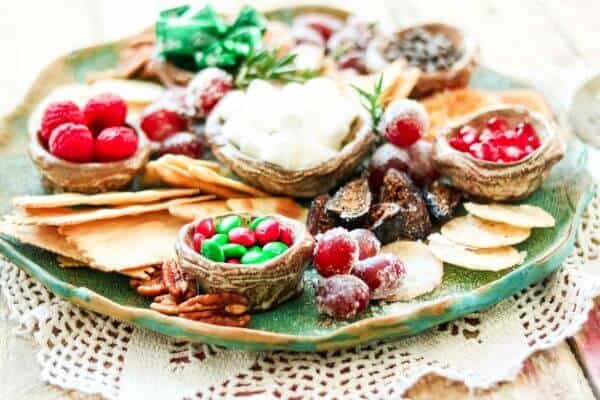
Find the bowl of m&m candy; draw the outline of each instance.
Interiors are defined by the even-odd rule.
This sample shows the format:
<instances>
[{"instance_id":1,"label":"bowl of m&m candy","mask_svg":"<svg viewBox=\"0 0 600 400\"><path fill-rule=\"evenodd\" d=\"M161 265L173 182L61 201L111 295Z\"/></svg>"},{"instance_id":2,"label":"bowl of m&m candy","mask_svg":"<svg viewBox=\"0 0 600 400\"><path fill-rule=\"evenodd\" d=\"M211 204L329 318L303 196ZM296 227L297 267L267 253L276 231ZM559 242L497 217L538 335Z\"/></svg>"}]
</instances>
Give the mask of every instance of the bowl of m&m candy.
<instances>
[{"instance_id":1,"label":"bowl of m&m candy","mask_svg":"<svg viewBox=\"0 0 600 400\"><path fill-rule=\"evenodd\" d=\"M498 201L509 201L521 199L532 193L538 188L549 173L553 165L562 159L566 148L557 126L552 119L523 107L503 106L494 106L482 109L464 118L453 122L439 132L434 143L433 158L436 168L455 186L477 198Z\"/></svg>"},{"instance_id":2,"label":"bowl of m&m candy","mask_svg":"<svg viewBox=\"0 0 600 400\"><path fill-rule=\"evenodd\" d=\"M242 212L223 214L202 218L182 227L175 248L178 259L183 269L196 278L200 288L207 292L221 292L226 291L240 294L249 299L251 309L256 310L268 309L300 293L303 288L302 276L305 268L311 260L314 240L304 224L277 214L262 215Z\"/></svg>"}]
</instances>

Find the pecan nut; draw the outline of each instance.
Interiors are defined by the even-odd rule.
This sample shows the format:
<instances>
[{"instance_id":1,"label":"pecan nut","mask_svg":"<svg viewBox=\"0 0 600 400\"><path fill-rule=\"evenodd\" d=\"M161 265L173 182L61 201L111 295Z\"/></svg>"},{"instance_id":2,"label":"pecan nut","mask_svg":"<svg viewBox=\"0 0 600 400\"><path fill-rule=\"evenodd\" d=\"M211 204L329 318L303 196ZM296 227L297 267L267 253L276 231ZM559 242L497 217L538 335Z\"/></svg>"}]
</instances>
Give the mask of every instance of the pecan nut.
<instances>
[{"instance_id":1,"label":"pecan nut","mask_svg":"<svg viewBox=\"0 0 600 400\"><path fill-rule=\"evenodd\" d=\"M168 290L163 281L161 277L157 277L146 281L142 281L140 285L136 289L137 293L143 296L148 297L154 297L169 293Z\"/></svg>"},{"instance_id":2,"label":"pecan nut","mask_svg":"<svg viewBox=\"0 0 600 400\"><path fill-rule=\"evenodd\" d=\"M177 262L173 260L163 262L162 271L162 279L170 295L178 299L184 297L188 290L188 286L190 286L190 282L186 278L183 271Z\"/></svg>"}]
</instances>

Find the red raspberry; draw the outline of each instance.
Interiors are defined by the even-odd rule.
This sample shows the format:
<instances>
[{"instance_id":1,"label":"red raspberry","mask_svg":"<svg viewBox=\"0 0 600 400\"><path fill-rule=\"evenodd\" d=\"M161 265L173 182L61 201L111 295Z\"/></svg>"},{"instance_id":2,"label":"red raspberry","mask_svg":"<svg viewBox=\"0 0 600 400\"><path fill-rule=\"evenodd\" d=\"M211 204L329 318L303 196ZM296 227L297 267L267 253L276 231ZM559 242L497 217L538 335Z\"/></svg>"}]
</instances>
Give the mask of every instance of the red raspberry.
<instances>
[{"instance_id":1,"label":"red raspberry","mask_svg":"<svg viewBox=\"0 0 600 400\"><path fill-rule=\"evenodd\" d=\"M45 146L47 145L53 130L61 124L69 122L76 124L83 124L84 120L83 114L79 107L72 101L51 102L46 108L42 118L40 130L40 137Z\"/></svg>"},{"instance_id":2,"label":"red raspberry","mask_svg":"<svg viewBox=\"0 0 600 400\"><path fill-rule=\"evenodd\" d=\"M84 124L65 123L53 130L49 140L49 152L55 156L64 160L79 163L92 162L94 155L94 139L89 129Z\"/></svg>"},{"instance_id":3,"label":"red raspberry","mask_svg":"<svg viewBox=\"0 0 600 400\"><path fill-rule=\"evenodd\" d=\"M122 126L105 128L98 136L96 139L95 152L95 157L96 161L104 162L117 161L131 157L136 152L138 145L138 137L134 130L130 128Z\"/></svg>"},{"instance_id":4,"label":"red raspberry","mask_svg":"<svg viewBox=\"0 0 600 400\"><path fill-rule=\"evenodd\" d=\"M179 132L187 130L188 126L187 120L175 111L167 109L159 105L155 106L152 106L145 110L144 114L141 119L141 127L150 140L161 142L172 135Z\"/></svg>"},{"instance_id":5,"label":"red raspberry","mask_svg":"<svg viewBox=\"0 0 600 400\"><path fill-rule=\"evenodd\" d=\"M317 270L322 276L327 277L339 274L345 274L349 273L358 259L359 249L357 242L352 237L346 229L338 227L317 236L317 243L314 250L314 265Z\"/></svg>"},{"instance_id":6,"label":"red raspberry","mask_svg":"<svg viewBox=\"0 0 600 400\"><path fill-rule=\"evenodd\" d=\"M195 116L199 118L205 118L216 105L233 87L233 79L231 75L221 69L215 68L207 68L198 73L189 84L187 89L186 102L187 106L195 112Z\"/></svg>"},{"instance_id":7,"label":"red raspberry","mask_svg":"<svg viewBox=\"0 0 600 400\"><path fill-rule=\"evenodd\" d=\"M127 113L127 104L120 96L110 93L105 93L94 96L90 99L85 106L83 111L85 123L94 134L98 134L105 128L124 125Z\"/></svg>"}]
</instances>

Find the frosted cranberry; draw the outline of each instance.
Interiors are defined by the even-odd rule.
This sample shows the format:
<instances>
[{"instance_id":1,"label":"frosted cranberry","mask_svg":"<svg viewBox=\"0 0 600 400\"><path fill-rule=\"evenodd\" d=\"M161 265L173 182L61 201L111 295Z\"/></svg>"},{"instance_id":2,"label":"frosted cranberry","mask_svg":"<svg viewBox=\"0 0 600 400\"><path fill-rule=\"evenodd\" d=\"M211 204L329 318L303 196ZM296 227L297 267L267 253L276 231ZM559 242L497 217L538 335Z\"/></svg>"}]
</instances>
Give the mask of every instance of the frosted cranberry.
<instances>
[{"instance_id":1,"label":"frosted cranberry","mask_svg":"<svg viewBox=\"0 0 600 400\"><path fill-rule=\"evenodd\" d=\"M280 226L280 233L279 240L287 245L288 247L293 245L294 240L293 237L293 232L291 228L287 226Z\"/></svg>"},{"instance_id":2,"label":"frosted cranberry","mask_svg":"<svg viewBox=\"0 0 600 400\"><path fill-rule=\"evenodd\" d=\"M359 249L357 243L346 229L338 227L317 236L317 243L314 250L314 257L313 261L316 269L323 276L327 277L339 274L344 274L349 273L358 259Z\"/></svg>"},{"instance_id":3,"label":"frosted cranberry","mask_svg":"<svg viewBox=\"0 0 600 400\"><path fill-rule=\"evenodd\" d=\"M236 258L231 258L226 260L226 263L233 264L241 264L241 263L240 259Z\"/></svg>"},{"instance_id":4,"label":"frosted cranberry","mask_svg":"<svg viewBox=\"0 0 600 400\"><path fill-rule=\"evenodd\" d=\"M358 243L359 250L358 259L361 260L374 256L380 251L381 245L374 233L369 230L365 229L355 229L350 232L350 236Z\"/></svg>"},{"instance_id":5,"label":"frosted cranberry","mask_svg":"<svg viewBox=\"0 0 600 400\"><path fill-rule=\"evenodd\" d=\"M200 138L195 134L188 132L179 132L165 139L158 148L157 153L158 155L171 154L183 155L192 158L197 159L201 158L204 146Z\"/></svg>"},{"instance_id":6,"label":"frosted cranberry","mask_svg":"<svg viewBox=\"0 0 600 400\"><path fill-rule=\"evenodd\" d=\"M278 239L280 235L280 226L278 222L274 219L267 219L258 224L254 232L257 240L259 244L263 245Z\"/></svg>"},{"instance_id":7,"label":"frosted cranberry","mask_svg":"<svg viewBox=\"0 0 600 400\"><path fill-rule=\"evenodd\" d=\"M399 99L393 101L387 106L377 127L378 131L391 143L400 147L407 147L412 145L419 140L429 127L429 120L428 115L423 105L417 101L406 99Z\"/></svg>"},{"instance_id":8,"label":"frosted cranberry","mask_svg":"<svg viewBox=\"0 0 600 400\"><path fill-rule=\"evenodd\" d=\"M202 234L205 238L210 238L214 236L216 232L216 228L214 222L212 218L206 218L201 220L196 224L195 228L195 232L198 233Z\"/></svg>"},{"instance_id":9,"label":"frosted cranberry","mask_svg":"<svg viewBox=\"0 0 600 400\"><path fill-rule=\"evenodd\" d=\"M318 32L325 41L329 39L331 36L333 32L333 28L322 22L314 21L309 24L311 28Z\"/></svg>"},{"instance_id":10,"label":"frosted cranberry","mask_svg":"<svg viewBox=\"0 0 600 400\"><path fill-rule=\"evenodd\" d=\"M233 243L242 245L248 247L253 246L256 242L256 237L254 232L249 229L245 227L238 227L229 231L228 236L230 242Z\"/></svg>"},{"instance_id":11,"label":"frosted cranberry","mask_svg":"<svg viewBox=\"0 0 600 400\"><path fill-rule=\"evenodd\" d=\"M419 185L423 185L431 182L439 177L439 174L435 167L432 156L433 152L433 145L430 141L420 140L407 149L410 161L408 175Z\"/></svg>"},{"instance_id":12,"label":"frosted cranberry","mask_svg":"<svg viewBox=\"0 0 600 400\"><path fill-rule=\"evenodd\" d=\"M200 252L202 243L205 239L205 237L203 234L196 232L193 236L193 248L198 252Z\"/></svg>"},{"instance_id":13,"label":"frosted cranberry","mask_svg":"<svg viewBox=\"0 0 600 400\"><path fill-rule=\"evenodd\" d=\"M407 147L413 144L421 138L421 128L419 122L414 119L409 117L398 118L387 125L384 134L385 139L396 146L403 147Z\"/></svg>"},{"instance_id":14,"label":"frosted cranberry","mask_svg":"<svg viewBox=\"0 0 600 400\"><path fill-rule=\"evenodd\" d=\"M353 318L365 310L369 304L370 298L370 291L368 286L361 280L351 275L336 275L320 281L316 289L316 304L319 313L327 315L336 319L344 320Z\"/></svg>"},{"instance_id":15,"label":"frosted cranberry","mask_svg":"<svg viewBox=\"0 0 600 400\"><path fill-rule=\"evenodd\" d=\"M340 69L351 69L355 71L360 74L367 74L367 68L365 63L364 58L362 53L358 51L350 51L340 56L337 62Z\"/></svg>"},{"instance_id":16,"label":"frosted cranberry","mask_svg":"<svg viewBox=\"0 0 600 400\"><path fill-rule=\"evenodd\" d=\"M502 132L506 131L508 128L508 124L506 120L500 117L492 117L487 121L486 125L488 129L495 133Z\"/></svg>"},{"instance_id":17,"label":"frosted cranberry","mask_svg":"<svg viewBox=\"0 0 600 400\"><path fill-rule=\"evenodd\" d=\"M186 105L194 112L196 117L201 118L205 118L215 106L233 87L233 79L231 75L225 71L217 68L206 68L197 74L188 85L186 97Z\"/></svg>"},{"instance_id":18,"label":"frosted cranberry","mask_svg":"<svg viewBox=\"0 0 600 400\"><path fill-rule=\"evenodd\" d=\"M168 137L178 132L187 130L187 120L178 113L172 110L166 109L162 105L158 104L149 107L144 113L142 117L140 126L150 140L155 141L162 142Z\"/></svg>"},{"instance_id":19,"label":"frosted cranberry","mask_svg":"<svg viewBox=\"0 0 600 400\"><path fill-rule=\"evenodd\" d=\"M400 149L390 143L386 143L378 148L374 153L369 164L369 185L372 190L378 190L381 186L383 182L383 179L387 171L392 168L403 172L408 172L409 167L410 157L407 151L403 149Z\"/></svg>"},{"instance_id":20,"label":"frosted cranberry","mask_svg":"<svg viewBox=\"0 0 600 400\"><path fill-rule=\"evenodd\" d=\"M371 298L375 299L379 299L387 297L395 293L401 285L403 277L405 273L405 266L396 256L389 254L379 254L379 255L359 261L352 270L352 274L364 281L369 287L371 291Z\"/></svg>"}]
</instances>

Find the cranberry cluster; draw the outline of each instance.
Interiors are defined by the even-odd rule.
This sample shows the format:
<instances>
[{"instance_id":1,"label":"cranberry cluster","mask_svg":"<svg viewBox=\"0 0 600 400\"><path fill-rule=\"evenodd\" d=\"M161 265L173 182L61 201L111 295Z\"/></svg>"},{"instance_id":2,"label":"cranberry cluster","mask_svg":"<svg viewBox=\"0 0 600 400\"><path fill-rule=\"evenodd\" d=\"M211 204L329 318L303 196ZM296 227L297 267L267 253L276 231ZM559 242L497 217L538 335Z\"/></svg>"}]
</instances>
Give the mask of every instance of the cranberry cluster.
<instances>
[{"instance_id":1,"label":"cranberry cluster","mask_svg":"<svg viewBox=\"0 0 600 400\"><path fill-rule=\"evenodd\" d=\"M316 301L319 312L337 319L350 319L364 311L368 306L370 299L379 299L384 298L392 294L398 289L405 271L403 263L395 256L388 254L380 254L380 243L371 231L364 229L356 229L351 231L338 227L317 236L313 262L316 269L325 279L321 280L316 289Z\"/></svg>"},{"instance_id":2,"label":"cranberry cluster","mask_svg":"<svg viewBox=\"0 0 600 400\"><path fill-rule=\"evenodd\" d=\"M480 129L470 125L462 126L455 137L451 138L449 143L455 149L469 154L478 159L491 162L500 163L509 163L518 161L524 158L540 147L541 143L536 131L532 124L526 121L520 122L514 126L510 126L506 120L500 117L492 117L486 121L485 126Z\"/></svg>"}]
</instances>

